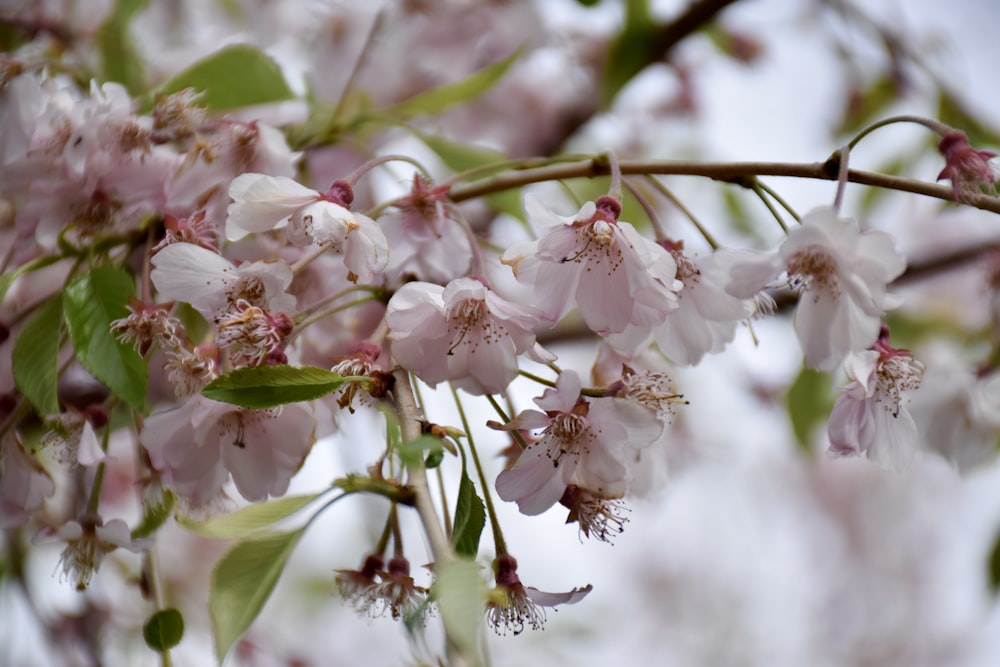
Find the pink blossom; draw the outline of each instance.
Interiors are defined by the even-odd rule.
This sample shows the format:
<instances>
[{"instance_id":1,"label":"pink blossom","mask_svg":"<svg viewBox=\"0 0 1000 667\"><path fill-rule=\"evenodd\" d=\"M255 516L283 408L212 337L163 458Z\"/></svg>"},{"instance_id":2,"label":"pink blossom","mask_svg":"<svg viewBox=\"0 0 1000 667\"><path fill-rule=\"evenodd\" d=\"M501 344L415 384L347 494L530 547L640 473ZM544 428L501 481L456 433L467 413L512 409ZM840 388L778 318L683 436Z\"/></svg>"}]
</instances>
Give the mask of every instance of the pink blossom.
<instances>
[{"instance_id":1,"label":"pink blossom","mask_svg":"<svg viewBox=\"0 0 1000 667\"><path fill-rule=\"evenodd\" d=\"M43 529L35 538L40 542L56 539L66 541L67 545L60 558L64 577L75 580L77 590L85 590L107 554L120 547L138 554L148 546L146 541L133 541L127 523L120 519L111 519L105 523L99 516L87 516L79 521L70 521L57 530L49 528Z\"/></svg>"},{"instance_id":2,"label":"pink blossom","mask_svg":"<svg viewBox=\"0 0 1000 667\"><path fill-rule=\"evenodd\" d=\"M683 243L666 244L678 267L677 277L684 284L677 296L679 306L668 313L662 322L651 327L630 326L621 333L608 335L607 340L612 346L628 354L635 354L653 338L664 356L679 365L695 365L707 354L720 352L734 339L738 322L748 319L754 312L751 300L734 297L724 290L729 278L729 263L736 254L731 251L719 250L709 254L690 258L683 252Z\"/></svg>"},{"instance_id":3,"label":"pink blossom","mask_svg":"<svg viewBox=\"0 0 1000 667\"><path fill-rule=\"evenodd\" d=\"M513 468L499 473L495 487L501 499L517 502L520 512L530 515L540 514L562 498L568 486L575 485L603 498L620 498L628 488L628 463L639 451L653 443L662 434L663 426L654 411L635 402L617 397L582 399L580 379L574 371L562 371L555 388L548 390L534 402L545 412L526 410L501 428L505 430L541 429L541 436L523 451Z\"/></svg>"},{"instance_id":4,"label":"pink blossom","mask_svg":"<svg viewBox=\"0 0 1000 667\"><path fill-rule=\"evenodd\" d=\"M283 262L254 262L237 266L217 253L202 247L188 243L176 243L167 246L152 257L153 267L150 276L161 297L190 304L211 322L219 313L227 310L240 299L273 313L294 311L296 299L286 292L292 280L291 270Z\"/></svg>"},{"instance_id":5,"label":"pink blossom","mask_svg":"<svg viewBox=\"0 0 1000 667\"><path fill-rule=\"evenodd\" d=\"M831 455L865 455L882 466L901 470L908 466L919 448L919 437L917 427L904 402L906 393L919 388L924 368L907 350L892 348L888 342L888 330L883 327L883 333L872 350L848 355L843 367L851 381L837 400L831 412L828 427Z\"/></svg>"},{"instance_id":6,"label":"pink blossom","mask_svg":"<svg viewBox=\"0 0 1000 667\"><path fill-rule=\"evenodd\" d=\"M390 283L399 284L410 278L442 284L468 274L473 257L466 231L447 201L448 186L433 187L417 173L414 177L410 195L394 203L395 211L390 211L379 219L392 249L385 272Z\"/></svg>"},{"instance_id":7,"label":"pink blossom","mask_svg":"<svg viewBox=\"0 0 1000 667\"><path fill-rule=\"evenodd\" d=\"M228 240L237 240L250 233L258 233L287 226L287 237L294 245L327 245L343 255L345 264L354 275L355 281L370 282L375 274L383 270L388 260L388 243L384 234L377 224L367 216L351 212L347 207L353 198L350 188L346 183L338 181L324 194L301 185L289 178L253 173L239 175L231 184L229 193L233 201L228 210L226 233Z\"/></svg>"},{"instance_id":8,"label":"pink blossom","mask_svg":"<svg viewBox=\"0 0 1000 667\"><path fill-rule=\"evenodd\" d=\"M46 498L51 497L55 491L55 485L53 479L29 452L23 446L17 436L9 434L0 439L0 526L11 527L23 523L31 513L41 508Z\"/></svg>"},{"instance_id":9,"label":"pink blossom","mask_svg":"<svg viewBox=\"0 0 1000 667\"><path fill-rule=\"evenodd\" d=\"M593 590L591 585L561 593L549 593L523 585L517 573L517 560L508 554L500 554L494 562L496 587L488 593L486 612L487 621L498 634L504 635L509 631L516 635L522 633L526 625L534 630L541 630L547 617L542 607L553 607L563 604L575 604L587 596Z\"/></svg>"},{"instance_id":10,"label":"pink blossom","mask_svg":"<svg viewBox=\"0 0 1000 667\"><path fill-rule=\"evenodd\" d=\"M950 131L942 137L938 145L939 150L946 160L945 166L938 175L937 180L948 178L951 181L955 200L959 202L967 202L981 192L980 187L985 184L992 192L995 181L995 175L989 161L998 154L992 151L972 149L964 132Z\"/></svg>"},{"instance_id":11,"label":"pink blossom","mask_svg":"<svg viewBox=\"0 0 1000 667\"><path fill-rule=\"evenodd\" d=\"M196 506L204 505L219 493L230 473L243 498L254 501L284 494L291 478L301 465L315 440L316 419L310 404L296 403L269 410L249 410L196 395L177 408L154 414L147 418L140 439L155 468L163 473L163 483Z\"/></svg>"},{"instance_id":12,"label":"pink blossom","mask_svg":"<svg viewBox=\"0 0 1000 667\"><path fill-rule=\"evenodd\" d=\"M746 252L732 256L728 292L738 298L751 298L783 272L787 274L789 285L800 293L795 319L795 327L809 367L828 371L834 369L849 353L861 351L871 346L877 337L885 311L900 303L887 292L887 285L905 270L905 258L895 250L892 237L881 231L861 232L855 220L838 218L833 208L819 208L803 217L800 227L793 229L777 251L766 253Z\"/></svg>"},{"instance_id":13,"label":"pink blossom","mask_svg":"<svg viewBox=\"0 0 1000 667\"><path fill-rule=\"evenodd\" d=\"M533 328L537 320L533 310L507 302L478 281L470 278L452 280L445 288L429 283L406 283L394 294L388 305L386 315L393 357L403 366L431 385L448 379L471 394L490 394L502 392L518 373L517 357L531 350L535 343Z\"/></svg>"},{"instance_id":14,"label":"pink blossom","mask_svg":"<svg viewBox=\"0 0 1000 667\"><path fill-rule=\"evenodd\" d=\"M671 255L654 242L642 236L629 223L616 220L621 205L609 196L585 204L575 216L563 218L548 211L532 195L525 197L525 209L535 224L553 227L537 241L514 244L503 255L500 261L512 267L518 281L534 288L534 306L541 310L545 318L554 321L563 317L574 305L578 306L588 328L602 335L622 332L628 325L649 326L659 324L669 312L677 307L677 293L683 285L676 278L677 267Z\"/></svg>"}]
</instances>

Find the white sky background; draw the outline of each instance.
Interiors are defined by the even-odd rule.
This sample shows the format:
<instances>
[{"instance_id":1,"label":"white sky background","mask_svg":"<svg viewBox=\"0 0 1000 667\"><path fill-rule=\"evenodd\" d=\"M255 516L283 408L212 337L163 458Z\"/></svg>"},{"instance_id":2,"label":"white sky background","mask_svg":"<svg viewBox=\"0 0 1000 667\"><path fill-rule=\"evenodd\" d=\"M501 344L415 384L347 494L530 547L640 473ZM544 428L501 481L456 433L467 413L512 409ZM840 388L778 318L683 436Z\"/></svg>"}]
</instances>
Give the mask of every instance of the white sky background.
<instances>
[{"instance_id":1,"label":"white sky background","mask_svg":"<svg viewBox=\"0 0 1000 667\"><path fill-rule=\"evenodd\" d=\"M778 388L797 372L801 359L797 341L785 321L758 324L759 348L743 330L730 350L677 375L690 404L677 418L699 460L676 469L660 497L631 503L630 523L614 545L579 540L576 525L566 526L560 506L540 517L521 517L512 505L499 503L505 533L525 584L553 592L593 583L594 592L580 604L549 613L546 631L490 640L493 665L572 664L581 667L612 665L913 666L989 666L1000 661L1000 612L986 593L983 560L1000 522L1000 465L961 477L936 458L920 462L905 474L886 473L863 461L806 461L795 452L784 412L754 398L753 390ZM826 47L815 43L816 32L801 30L803 3L792 0L744 1L724 15L724 24L759 37L767 48L763 60L750 69L708 54L711 47L696 39L681 51L682 59L711 63L698 71L699 116L651 135L650 150L664 158L696 145L705 159L818 161L836 149L828 131L841 108L843 89ZM309 531L251 635L261 647L258 665L280 664L267 655L298 653L319 665L404 665L412 654L400 625L389 620L362 621L327 593L333 569L357 567L382 520L383 503L352 498L328 511ZM987 0L962 0L945 5L931 0L867 3L866 11L887 17L915 43L941 39L941 52L928 58L982 117L1000 127L1000 95L995 85L996 63L1000 62L1000 5ZM354 446L371 438L371 424L357 419L344 425L344 439L334 447L318 447L289 493L314 490L344 469L361 470L374 450ZM922 129L899 126L878 131L854 153L852 167L876 168L881 152L921 136ZM834 184L771 181L801 211L832 202ZM886 208L890 219L866 222L902 233L908 220L930 220L938 204L909 199ZM174 653L176 665L203 665L211 645L197 630L196 608L187 609L190 634ZM538 0L552 20L574 21L579 8L568 0ZM654 72L645 85L624 95L622 106L640 108L662 82ZM592 360L585 349L556 349L562 365L587 371ZM456 424L445 390L431 396L433 421ZM164 568L174 559L203 558L178 532L176 545L163 554ZM495 474L500 468L490 454L504 439L487 433L477 440ZM686 202L702 211L716 205L705 189L692 188ZM54 552L35 563L36 581L49 576L58 555ZM1000 225L995 215L962 213L968 226ZM71 605L75 592L53 585L54 606ZM933 108L915 98L897 111L930 114ZM408 546L417 572L420 535L414 530ZM920 176L932 180L941 166L929 163ZM600 128L598 136L614 137L614 125ZM667 2L666 13L684 3ZM776 242L777 228L764 233Z\"/></svg>"}]
</instances>

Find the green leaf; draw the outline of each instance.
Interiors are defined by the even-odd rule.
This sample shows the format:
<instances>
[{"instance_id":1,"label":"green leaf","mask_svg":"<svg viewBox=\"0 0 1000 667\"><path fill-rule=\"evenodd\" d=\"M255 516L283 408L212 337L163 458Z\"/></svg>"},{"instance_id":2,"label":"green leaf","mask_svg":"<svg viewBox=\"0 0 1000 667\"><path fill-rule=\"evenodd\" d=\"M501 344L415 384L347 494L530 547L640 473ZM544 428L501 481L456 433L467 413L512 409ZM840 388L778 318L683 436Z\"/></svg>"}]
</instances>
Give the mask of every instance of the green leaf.
<instances>
[{"instance_id":1,"label":"green leaf","mask_svg":"<svg viewBox=\"0 0 1000 667\"><path fill-rule=\"evenodd\" d=\"M176 504L175 496L170 491L164 490L163 495L155 502L145 502L143 508L143 516L140 524L131 531L131 539L136 540L147 538L162 526L170 516Z\"/></svg>"},{"instance_id":2,"label":"green leaf","mask_svg":"<svg viewBox=\"0 0 1000 667\"><path fill-rule=\"evenodd\" d=\"M235 44L223 48L209 55L171 78L156 89L157 94L171 94L189 88L202 92L197 102L210 112L227 111L244 107L293 99L294 95L276 62L257 48L246 44ZM155 96L151 95L146 98L141 106L145 111L152 107Z\"/></svg>"},{"instance_id":3,"label":"green leaf","mask_svg":"<svg viewBox=\"0 0 1000 667\"><path fill-rule=\"evenodd\" d=\"M221 663L232 645L250 626L259 614L274 588L290 556L302 535L304 528L290 533L283 533L248 539L237 544L219 560L212 572L210 583L209 609L215 637L215 646L218 659Z\"/></svg>"},{"instance_id":4,"label":"green leaf","mask_svg":"<svg viewBox=\"0 0 1000 667\"><path fill-rule=\"evenodd\" d=\"M813 433L816 427L828 419L833 403L831 394L832 380L828 374L807 368L803 368L790 387L785 400L794 433L800 446L806 450L811 451Z\"/></svg>"},{"instance_id":5,"label":"green leaf","mask_svg":"<svg viewBox=\"0 0 1000 667\"><path fill-rule=\"evenodd\" d=\"M64 313L71 341L78 360L90 374L103 383L116 395L138 411L142 411L144 406L148 373L145 363L134 349L117 341L109 330L113 321L128 315L127 306L129 297L133 295L133 278L127 273L111 266L100 266L94 268L69 285L65 290L63 299Z\"/></svg>"},{"instance_id":6,"label":"green leaf","mask_svg":"<svg viewBox=\"0 0 1000 667\"><path fill-rule=\"evenodd\" d=\"M184 634L184 622L181 614L176 608L168 608L157 612L150 617L143 628L143 636L147 645L154 650L163 652L179 644Z\"/></svg>"},{"instance_id":7,"label":"green leaf","mask_svg":"<svg viewBox=\"0 0 1000 667\"><path fill-rule=\"evenodd\" d=\"M16 279L22 275L48 266L58 261L63 258L56 256L47 256L34 259L25 263L13 270L0 276L0 302L2 302L6 294Z\"/></svg>"},{"instance_id":8,"label":"green leaf","mask_svg":"<svg viewBox=\"0 0 1000 667\"><path fill-rule=\"evenodd\" d=\"M622 30L611 44L607 55L601 90L601 107L608 108L620 90L648 65L661 59L662 53L657 34L660 29L653 19L647 0L626 0L626 9L625 22Z\"/></svg>"},{"instance_id":9,"label":"green leaf","mask_svg":"<svg viewBox=\"0 0 1000 667\"><path fill-rule=\"evenodd\" d=\"M253 409L265 409L285 404L312 400L324 396L341 387L345 382L344 378L336 373L315 367L297 367L285 365L269 365L265 366L240 368L215 379L202 390L204 397Z\"/></svg>"},{"instance_id":10,"label":"green leaf","mask_svg":"<svg viewBox=\"0 0 1000 667\"><path fill-rule=\"evenodd\" d=\"M217 539L236 539L246 537L294 514L318 498L323 492L308 495L292 496L250 505L230 514L215 517L205 522L196 521L185 517L178 518L178 523L201 536Z\"/></svg>"},{"instance_id":11,"label":"green leaf","mask_svg":"<svg viewBox=\"0 0 1000 667\"><path fill-rule=\"evenodd\" d=\"M134 15L147 6L150 0L118 0L98 33L98 47L104 80L119 82L124 85L130 94L134 96L143 93L146 89L146 85L142 60L129 32L129 26Z\"/></svg>"},{"instance_id":12,"label":"green leaf","mask_svg":"<svg viewBox=\"0 0 1000 667\"><path fill-rule=\"evenodd\" d=\"M988 558L987 567L990 587L995 595L1000 589L1000 535L998 535L993 545Z\"/></svg>"},{"instance_id":13,"label":"green leaf","mask_svg":"<svg viewBox=\"0 0 1000 667\"><path fill-rule=\"evenodd\" d=\"M428 452L428 456L435 454L436 452L443 451L443 445L440 438L430 435L423 435L418 438L397 447L397 452L401 461L407 466L417 465L423 462L424 458L424 451Z\"/></svg>"},{"instance_id":14,"label":"green leaf","mask_svg":"<svg viewBox=\"0 0 1000 667\"><path fill-rule=\"evenodd\" d=\"M482 664L477 641L479 625L483 617L484 602L486 597L485 587L480 572L480 568L472 559L458 558L444 562L439 562L433 588L433 593L449 637L453 640L468 660L475 665Z\"/></svg>"},{"instance_id":15,"label":"green leaf","mask_svg":"<svg viewBox=\"0 0 1000 667\"><path fill-rule=\"evenodd\" d=\"M488 91L504 76L511 66L524 52L523 47L513 52L510 56L476 71L462 80L441 86L413 96L379 112L401 120L405 120L414 116L438 113L451 106L471 101Z\"/></svg>"},{"instance_id":16,"label":"green leaf","mask_svg":"<svg viewBox=\"0 0 1000 667\"><path fill-rule=\"evenodd\" d=\"M48 415L60 412L57 392L59 351L62 320L62 297L60 293L46 301L34 314L20 333L13 347L12 354L12 370L15 382L18 388L31 403L39 415Z\"/></svg>"},{"instance_id":17,"label":"green leaf","mask_svg":"<svg viewBox=\"0 0 1000 667\"><path fill-rule=\"evenodd\" d=\"M410 131L435 152L453 172L462 172L495 164L499 172L510 162L507 156L500 152L485 148L454 142L439 136L422 133L411 129ZM519 188L488 195L483 198L491 208L498 212L505 213L523 221L524 215ZM480 177L487 177L492 173L485 169Z\"/></svg>"},{"instance_id":18,"label":"green leaf","mask_svg":"<svg viewBox=\"0 0 1000 667\"><path fill-rule=\"evenodd\" d=\"M987 146L1000 146L1000 133L971 114L961 101L946 91L942 91L939 98L937 118L942 122L966 133L970 143L973 147L980 148Z\"/></svg>"},{"instance_id":19,"label":"green leaf","mask_svg":"<svg viewBox=\"0 0 1000 667\"><path fill-rule=\"evenodd\" d=\"M486 519L483 502L477 494L473 483L465 471L463 470L455 509L452 541L455 551L460 555L475 558L478 552L479 543Z\"/></svg>"}]
</instances>

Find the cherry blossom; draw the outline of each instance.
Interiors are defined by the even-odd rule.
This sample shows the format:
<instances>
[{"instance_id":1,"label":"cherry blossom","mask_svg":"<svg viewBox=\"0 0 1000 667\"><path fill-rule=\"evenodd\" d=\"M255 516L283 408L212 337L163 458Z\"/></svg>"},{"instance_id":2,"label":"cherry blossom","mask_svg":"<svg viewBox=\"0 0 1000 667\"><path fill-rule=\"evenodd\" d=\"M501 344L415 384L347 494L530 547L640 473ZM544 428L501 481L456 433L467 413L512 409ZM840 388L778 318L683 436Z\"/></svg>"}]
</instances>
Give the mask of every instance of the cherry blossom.
<instances>
[{"instance_id":1,"label":"cherry blossom","mask_svg":"<svg viewBox=\"0 0 1000 667\"><path fill-rule=\"evenodd\" d=\"M893 348L888 342L888 331L885 327L873 349L849 355L843 365L850 381L834 405L829 419L828 430L831 455L863 455L884 467L902 470L912 461L920 445L917 427L905 404L907 392L917 390L925 367L906 350Z\"/></svg>"},{"instance_id":2,"label":"cherry blossom","mask_svg":"<svg viewBox=\"0 0 1000 667\"><path fill-rule=\"evenodd\" d=\"M893 239L886 233L878 231L861 232L855 219L838 218L833 208L819 208L803 216L800 227L793 229L777 251L765 253L746 252L731 258L728 293L740 298L751 298L784 272L788 277L788 284L801 294L795 316L795 326L809 368L831 371L850 353L865 350L876 341L884 312L899 305L899 301L887 292L887 285L905 270L905 259L894 247Z\"/></svg>"},{"instance_id":3,"label":"cherry blossom","mask_svg":"<svg viewBox=\"0 0 1000 667\"><path fill-rule=\"evenodd\" d=\"M225 233L229 240L237 240L251 233L258 233L287 226L288 240L297 245L328 245L344 255L344 261L356 281L370 282L375 274L383 270L388 260L388 242L380 227L368 217L351 211L347 208L353 198L350 188L345 182L337 182L324 194L306 187L287 177L278 177L255 173L242 174L231 182L229 193L234 202L229 206Z\"/></svg>"},{"instance_id":4,"label":"cherry blossom","mask_svg":"<svg viewBox=\"0 0 1000 667\"><path fill-rule=\"evenodd\" d=\"M174 243L155 254L151 260L154 267L149 276L162 298L189 303L211 322L241 299L248 303L273 313L295 311L295 298L285 292L292 281L292 271L282 262L257 262L242 264L238 267L222 256L205 248L189 243Z\"/></svg>"},{"instance_id":5,"label":"cherry blossom","mask_svg":"<svg viewBox=\"0 0 1000 667\"><path fill-rule=\"evenodd\" d=\"M611 334L606 338L611 345L630 354L634 354L653 338L662 353L673 362L680 365L695 365L707 354L721 352L734 338L738 322L749 318L754 312L752 300L734 297L724 290L729 278L729 265L736 253L724 250L689 258L684 252L682 243L661 242L670 252L677 265L677 278L684 284L677 296L677 308L667 313L662 323L650 327L630 326L620 334Z\"/></svg>"},{"instance_id":6,"label":"cherry blossom","mask_svg":"<svg viewBox=\"0 0 1000 667\"><path fill-rule=\"evenodd\" d=\"M986 150L976 150L970 146L966 134L957 130L946 133L941 139L938 145L939 150L946 160L946 164L937 177L938 180L947 179L951 180L955 201L968 202L971 198L980 193L980 187L986 185L993 192L995 180L995 175L989 159L996 157L997 153Z\"/></svg>"},{"instance_id":7,"label":"cherry blossom","mask_svg":"<svg viewBox=\"0 0 1000 667\"><path fill-rule=\"evenodd\" d=\"M555 388L548 390L534 402L545 412L526 410L501 428L505 430L542 429L540 437L523 451L513 468L499 473L495 487L501 499L517 502L520 512L530 515L540 514L562 498L568 486L575 485L605 499L621 498L627 490L627 463L639 451L653 443L662 433L663 425L654 411L630 400L617 397L582 399L580 378L572 371L562 371Z\"/></svg>"},{"instance_id":8,"label":"cherry blossom","mask_svg":"<svg viewBox=\"0 0 1000 667\"><path fill-rule=\"evenodd\" d=\"M581 588L576 588L564 593L549 593L523 585L517 573L517 560L510 555L502 554L496 558L494 565L496 586L488 592L486 611L487 621L499 635L504 635L511 631L514 635L520 634L527 626L534 630L542 629L546 618L543 607L554 607L561 604L574 604L587 596L593 590L591 585Z\"/></svg>"},{"instance_id":9,"label":"cherry blossom","mask_svg":"<svg viewBox=\"0 0 1000 667\"><path fill-rule=\"evenodd\" d=\"M310 404L296 403L269 410L252 410L214 401L196 394L177 408L157 413L146 419L140 439L156 469L162 472L164 484L197 506L204 505L218 494L230 473L241 496L252 501L284 495L293 474L298 470L314 443L317 421Z\"/></svg>"},{"instance_id":10,"label":"cherry blossom","mask_svg":"<svg viewBox=\"0 0 1000 667\"><path fill-rule=\"evenodd\" d=\"M40 509L47 498L55 494L55 484L52 477L24 447L18 438L11 433L0 439L0 527L11 527L23 523L30 514Z\"/></svg>"},{"instance_id":11,"label":"cherry blossom","mask_svg":"<svg viewBox=\"0 0 1000 667\"><path fill-rule=\"evenodd\" d=\"M57 530L45 529L36 536L36 540L45 541L52 539L65 540L67 545L60 558L63 576L74 580L77 590L85 590L107 554L118 548L123 548L136 553L145 549L148 544L144 541L133 541L127 523L120 519L112 519L105 522L98 516L89 515L78 521L69 521Z\"/></svg>"},{"instance_id":12,"label":"cherry blossom","mask_svg":"<svg viewBox=\"0 0 1000 667\"><path fill-rule=\"evenodd\" d=\"M431 385L448 379L470 394L491 394L501 392L518 373L517 357L531 350L535 343L533 328L537 320L535 312L530 309L508 302L474 279L460 278L443 287L429 283L407 283L394 294L388 305L386 316L393 357L403 366Z\"/></svg>"},{"instance_id":13,"label":"cherry blossom","mask_svg":"<svg viewBox=\"0 0 1000 667\"><path fill-rule=\"evenodd\" d=\"M410 195L395 202L394 209L380 218L380 224L392 248L385 274L390 284L401 284L407 278L443 284L468 274L473 256L467 233L447 200L448 186L434 186L415 173Z\"/></svg>"},{"instance_id":14,"label":"cherry blossom","mask_svg":"<svg viewBox=\"0 0 1000 667\"><path fill-rule=\"evenodd\" d=\"M532 195L525 197L525 209L535 225L551 227L538 241L514 244L502 255L501 262L511 266L518 281L534 288L534 306L540 309L546 319L559 320L574 306L578 306L588 328L602 335L622 332L628 325L649 326L659 324L669 312L677 307L677 295L683 284L676 279L677 267L671 255L654 242L640 235L630 223L617 221L621 205L609 196L585 204L575 216L563 218L550 212Z\"/></svg>"}]
</instances>

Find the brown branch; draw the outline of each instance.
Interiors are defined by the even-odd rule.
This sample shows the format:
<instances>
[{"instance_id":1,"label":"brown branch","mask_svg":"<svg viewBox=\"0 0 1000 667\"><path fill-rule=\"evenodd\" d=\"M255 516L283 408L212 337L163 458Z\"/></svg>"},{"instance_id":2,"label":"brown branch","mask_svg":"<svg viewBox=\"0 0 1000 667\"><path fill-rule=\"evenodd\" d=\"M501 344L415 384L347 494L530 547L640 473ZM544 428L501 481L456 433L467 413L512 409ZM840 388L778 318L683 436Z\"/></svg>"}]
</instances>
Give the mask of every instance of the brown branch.
<instances>
[{"instance_id":1,"label":"brown branch","mask_svg":"<svg viewBox=\"0 0 1000 667\"><path fill-rule=\"evenodd\" d=\"M835 160L818 163L734 162L644 161L621 160L620 166L622 174L684 175L704 177L752 188L754 178L763 176L815 179L837 181L837 164ZM468 200L534 183L576 178L591 178L611 174L607 163L599 159L581 161L511 172L452 189L451 200L457 202ZM846 176L850 182L926 196L946 201L954 201L953 187L921 180L851 169ZM980 194L971 197L966 205L1000 214L1000 197Z\"/></svg>"}]
</instances>

